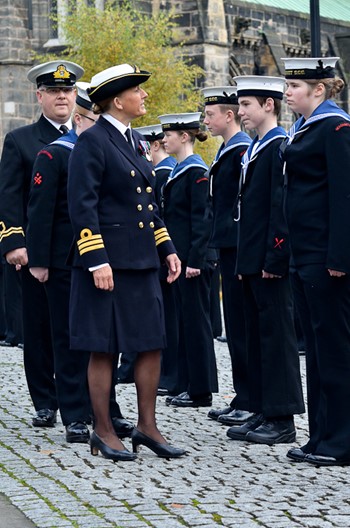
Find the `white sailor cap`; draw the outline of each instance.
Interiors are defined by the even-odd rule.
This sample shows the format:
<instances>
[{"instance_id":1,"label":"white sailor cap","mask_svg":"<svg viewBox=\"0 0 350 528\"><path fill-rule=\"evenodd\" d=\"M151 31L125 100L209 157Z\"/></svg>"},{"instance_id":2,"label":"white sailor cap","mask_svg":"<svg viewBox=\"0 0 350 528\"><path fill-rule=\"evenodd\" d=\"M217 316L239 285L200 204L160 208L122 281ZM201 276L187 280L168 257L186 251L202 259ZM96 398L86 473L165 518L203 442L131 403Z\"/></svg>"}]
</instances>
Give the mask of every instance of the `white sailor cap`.
<instances>
[{"instance_id":1,"label":"white sailor cap","mask_svg":"<svg viewBox=\"0 0 350 528\"><path fill-rule=\"evenodd\" d=\"M335 70L335 66L340 57L325 57L317 58L280 58L285 64L285 75L286 79L296 78L297 79L315 79L334 78L336 73Z\"/></svg>"},{"instance_id":2,"label":"white sailor cap","mask_svg":"<svg viewBox=\"0 0 350 528\"><path fill-rule=\"evenodd\" d=\"M127 89L138 85L147 81L151 74L149 71L142 71L136 66L132 66L128 64L122 64L120 65L113 66L100 72L93 76L90 83L91 87L87 91L90 98L95 104L114 96Z\"/></svg>"},{"instance_id":3,"label":"white sailor cap","mask_svg":"<svg viewBox=\"0 0 350 528\"><path fill-rule=\"evenodd\" d=\"M87 110L91 110L93 105L93 104L89 97L87 93L87 89L90 87L90 83L80 81L76 83L77 91L76 104L83 108Z\"/></svg>"},{"instance_id":4,"label":"white sailor cap","mask_svg":"<svg viewBox=\"0 0 350 528\"><path fill-rule=\"evenodd\" d=\"M153 124L155 125L151 125L135 128L133 129L136 130L144 136L146 140L151 142L152 141L160 140L164 138L164 133L161 124Z\"/></svg>"},{"instance_id":5,"label":"white sailor cap","mask_svg":"<svg viewBox=\"0 0 350 528\"><path fill-rule=\"evenodd\" d=\"M27 75L28 80L33 83L36 83L38 88L42 85L49 87L61 87L59 86L67 87L74 86L77 80L81 78L84 73L84 69L82 67L75 63L61 59L40 64L30 69Z\"/></svg>"},{"instance_id":6,"label":"white sailor cap","mask_svg":"<svg viewBox=\"0 0 350 528\"><path fill-rule=\"evenodd\" d=\"M232 104L237 105L238 103L237 92L237 88L234 86L215 86L217 87L205 88L201 89L202 95L203 93L205 105L224 104Z\"/></svg>"},{"instance_id":7,"label":"white sailor cap","mask_svg":"<svg viewBox=\"0 0 350 528\"><path fill-rule=\"evenodd\" d=\"M169 114L162 115L158 117L162 125L163 131L170 130L179 130L200 129L200 122L201 112L195 112L193 113Z\"/></svg>"},{"instance_id":8,"label":"white sailor cap","mask_svg":"<svg viewBox=\"0 0 350 528\"><path fill-rule=\"evenodd\" d=\"M254 75L250 76L242 76L234 77L233 79L237 84L237 97L248 96L255 96L270 97L278 99L283 99L283 95L285 87L285 77L260 76Z\"/></svg>"}]
</instances>

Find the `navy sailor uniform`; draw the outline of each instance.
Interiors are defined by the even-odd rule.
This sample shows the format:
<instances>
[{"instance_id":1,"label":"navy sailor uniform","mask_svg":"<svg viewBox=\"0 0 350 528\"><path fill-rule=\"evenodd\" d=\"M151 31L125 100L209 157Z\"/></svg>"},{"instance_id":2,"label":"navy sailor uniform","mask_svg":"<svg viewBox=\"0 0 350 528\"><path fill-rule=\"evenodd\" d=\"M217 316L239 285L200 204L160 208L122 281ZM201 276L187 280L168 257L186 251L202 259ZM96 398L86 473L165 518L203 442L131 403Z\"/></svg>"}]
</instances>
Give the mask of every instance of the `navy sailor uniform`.
<instances>
[{"instance_id":1,"label":"navy sailor uniform","mask_svg":"<svg viewBox=\"0 0 350 528\"><path fill-rule=\"evenodd\" d=\"M177 300L179 343L183 343L178 353L178 388L186 384L186 388L191 397L196 397L218 391L216 363L211 324L210 319L210 283L212 271L211 261L216 260L216 251L208 247L212 228L212 217L209 201L207 167L199 155L193 154L174 167L163 189L164 203L164 220L182 263L182 269L180 277L175 285L176 289ZM201 269L201 275L188 279L185 275L187 266Z\"/></svg>"},{"instance_id":2,"label":"navy sailor uniform","mask_svg":"<svg viewBox=\"0 0 350 528\"><path fill-rule=\"evenodd\" d=\"M161 373L159 382L159 386L168 390L170 394L178 394L186 390L187 385L185 380L182 384L178 374L178 364L179 352L183 347L178 329L176 295L177 288L176 284L170 284L166 282L167 270L163 265L160 270L160 281L164 306L165 323L167 342L167 346L162 352ZM161 218L164 218L164 204L162 196L162 191L163 187L176 164L176 159L170 155L153 167L156 174L155 196Z\"/></svg>"},{"instance_id":3,"label":"navy sailor uniform","mask_svg":"<svg viewBox=\"0 0 350 528\"><path fill-rule=\"evenodd\" d=\"M162 189L163 186L166 182L171 172L174 168L176 164L175 157L169 156L164 159L156 165L154 166L154 170L156 174L156 178L155 195L157 205L158 205L160 216L163 217Z\"/></svg>"},{"instance_id":4,"label":"navy sailor uniform","mask_svg":"<svg viewBox=\"0 0 350 528\"><path fill-rule=\"evenodd\" d=\"M213 230L210 244L219 250L221 276L223 309L227 342L231 360L233 385L236 395L230 406L240 409L248 409L247 359L246 354L246 343L242 283L235 274L237 251L237 224L234 220L235 202L237 197L242 158L251 142L250 136L243 132L237 132L226 144L222 144L218 151L214 161L210 167L210 193L212 197L213 217Z\"/></svg>"},{"instance_id":5,"label":"navy sailor uniform","mask_svg":"<svg viewBox=\"0 0 350 528\"><path fill-rule=\"evenodd\" d=\"M333 102L328 100L319 105L308 119L301 118L295 123L282 147L286 170L286 213L289 227L294 270L292 274L295 294L306 344L306 358L309 426L310 440L302 449L307 453L332 457L350 462L350 417L348 403L350 399L350 249L348 238L350 222L350 180L348 169L350 162L350 117ZM344 272L343 277L330 277L328 269Z\"/></svg>"},{"instance_id":6,"label":"navy sailor uniform","mask_svg":"<svg viewBox=\"0 0 350 528\"><path fill-rule=\"evenodd\" d=\"M70 258L73 265L71 299L71 348L98 352L134 353L164 348L165 340L163 309L158 273L159 264L171 253L175 253L175 249L163 222L159 217L154 197L155 173L150 162L148 145L137 131L132 131L134 150L115 126L101 116L95 125L80 135L70 158L69 168L68 197L69 208L75 239ZM88 269L108 262L114 271L114 292L99 290L94 286L93 275ZM108 335L106 329L110 329L112 321L113 332Z\"/></svg>"},{"instance_id":7,"label":"navy sailor uniform","mask_svg":"<svg viewBox=\"0 0 350 528\"><path fill-rule=\"evenodd\" d=\"M282 161L279 154L279 147L286 134L282 128L274 127L259 142L257 136L248 149L243 159L237 211L238 229L238 241L237 272L242 275L247 334L248 372L249 386L249 411L261 413L267 418L286 416L304 412L304 407L300 375L298 351L294 329L292 297L288 273L289 265L289 254L288 234L283 213L283 180ZM262 279L262 270L281 277L272 279Z\"/></svg>"}]
</instances>

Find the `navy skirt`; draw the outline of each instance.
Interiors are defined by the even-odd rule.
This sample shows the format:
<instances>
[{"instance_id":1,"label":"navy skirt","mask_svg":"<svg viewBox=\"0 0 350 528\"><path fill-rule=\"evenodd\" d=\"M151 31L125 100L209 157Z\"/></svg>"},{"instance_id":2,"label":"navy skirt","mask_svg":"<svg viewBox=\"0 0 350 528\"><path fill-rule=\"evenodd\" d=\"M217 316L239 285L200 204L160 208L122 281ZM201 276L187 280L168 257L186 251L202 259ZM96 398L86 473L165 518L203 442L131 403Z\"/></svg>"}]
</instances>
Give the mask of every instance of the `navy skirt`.
<instances>
[{"instance_id":1,"label":"navy skirt","mask_svg":"<svg viewBox=\"0 0 350 528\"><path fill-rule=\"evenodd\" d=\"M162 349L166 347L166 339L162 295L160 286L158 270L114 270L114 288L112 292L97 289L94 284L92 272L74 268L72 274L70 309L70 343L71 349L135 356L139 352Z\"/></svg>"}]
</instances>

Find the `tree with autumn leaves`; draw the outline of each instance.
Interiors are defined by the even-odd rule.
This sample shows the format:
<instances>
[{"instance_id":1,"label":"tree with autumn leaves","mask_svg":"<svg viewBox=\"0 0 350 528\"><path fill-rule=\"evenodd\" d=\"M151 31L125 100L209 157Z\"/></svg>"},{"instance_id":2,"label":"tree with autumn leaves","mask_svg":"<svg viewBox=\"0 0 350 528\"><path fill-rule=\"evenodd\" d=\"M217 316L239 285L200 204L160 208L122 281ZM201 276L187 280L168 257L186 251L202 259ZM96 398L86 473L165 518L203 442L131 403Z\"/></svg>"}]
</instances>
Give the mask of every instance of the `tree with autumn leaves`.
<instances>
[{"instance_id":1,"label":"tree with autumn leaves","mask_svg":"<svg viewBox=\"0 0 350 528\"><path fill-rule=\"evenodd\" d=\"M202 98L197 86L198 80L204 76L204 71L185 57L184 46L180 44L175 47L172 42L173 32L176 28L176 16L171 12L160 12L151 16L141 13L133 8L129 0L121 3L113 2L106 3L104 10L86 4L83 0L78 0L71 3L67 14L59 20L60 27L63 31L65 43L64 57L83 66L86 71L82 80L89 82L92 76L99 71L121 63L135 64L142 69L150 71L152 74L145 87L149 95L146 105L147 114L133 123L136 127L159 122L157 116L162 114L199 111L202 107ZM214 139L199 146L198 150L208 163L214 158L218 143ZM57 53L54 57L46 54L42 59L46 60L57 59Z\"/></svg>"}]
</instances>

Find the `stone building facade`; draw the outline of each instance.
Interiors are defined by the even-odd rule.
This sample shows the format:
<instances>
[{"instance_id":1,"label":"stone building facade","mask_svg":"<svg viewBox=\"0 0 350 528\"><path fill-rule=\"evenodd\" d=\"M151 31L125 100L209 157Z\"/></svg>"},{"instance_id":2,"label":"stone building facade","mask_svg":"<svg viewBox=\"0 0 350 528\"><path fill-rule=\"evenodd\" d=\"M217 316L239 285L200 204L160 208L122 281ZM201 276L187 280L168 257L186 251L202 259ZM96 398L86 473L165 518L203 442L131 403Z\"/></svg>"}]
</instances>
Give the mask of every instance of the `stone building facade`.
<instances>
[{"instance_id":1,"label":"stone building facade","mask_svg":"<svg viewBox=\"0 0 350 528\"><path fill-rule=\"evenodd\" d=\"M310 23L308 15L283 8L288 2L281 0L281 8L265 7L255 1L227 0L134 0L133 5L147 14L172 9L177 13L179 26L175 32L174 45L182 41L188 56L205 70L207 76L201 81L203 85L228 84L233 75L250 74L282 75L284 70L279 57L288 56L310 56ZM61 52L63 44L59 29L53 30L49 17L51 10L59 9L62 14L67 7L68 0L2 0L0 6L0 143L8 130L34 121L38 116L39 109L36 104L35 91L26 78L28 69L34 64L33 52L42 53L46 50ZM350 13L347 21L341 21L331 18L321 18L321 46L323 55L339 55L342 59L339 68L339 75L346 81L350 66ZM348 90L344 90L340 103L348 111ZM103 9L104 0L85 0L90 4ZM286 115L284 121L287 126L291 116Z\"/></svg>"}]
</instances>

